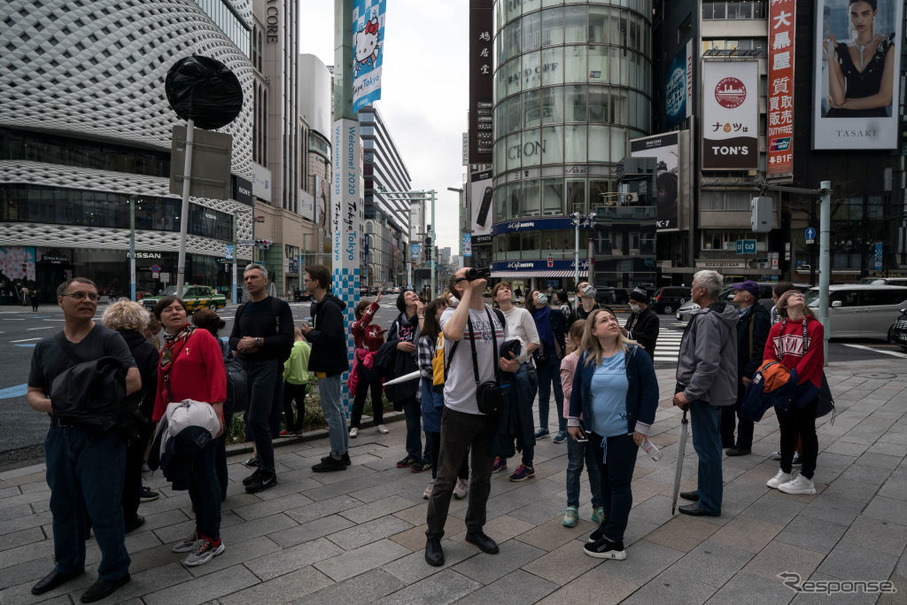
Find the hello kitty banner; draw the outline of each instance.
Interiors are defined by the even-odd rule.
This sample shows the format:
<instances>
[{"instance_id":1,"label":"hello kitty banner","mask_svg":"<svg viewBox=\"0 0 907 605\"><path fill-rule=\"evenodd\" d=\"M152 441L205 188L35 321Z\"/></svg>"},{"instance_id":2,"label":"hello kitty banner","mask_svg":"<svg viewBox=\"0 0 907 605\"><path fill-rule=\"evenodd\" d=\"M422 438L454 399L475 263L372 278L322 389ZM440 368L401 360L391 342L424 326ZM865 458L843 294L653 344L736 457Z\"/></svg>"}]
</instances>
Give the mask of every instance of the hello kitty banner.
<instances>
[{"instance_id":1,"label":"hello kitty banner","mask_svg":"<svg viewBox=\"0 0 907 605\"><path fill-rule=\"evenodd\" d=\"M354 59L353 72L353 111L357 112L363 107L371 104L381 97L381 70L383 58L386 0L354 0L352 23Z\"/></svg>"}]
</instances>

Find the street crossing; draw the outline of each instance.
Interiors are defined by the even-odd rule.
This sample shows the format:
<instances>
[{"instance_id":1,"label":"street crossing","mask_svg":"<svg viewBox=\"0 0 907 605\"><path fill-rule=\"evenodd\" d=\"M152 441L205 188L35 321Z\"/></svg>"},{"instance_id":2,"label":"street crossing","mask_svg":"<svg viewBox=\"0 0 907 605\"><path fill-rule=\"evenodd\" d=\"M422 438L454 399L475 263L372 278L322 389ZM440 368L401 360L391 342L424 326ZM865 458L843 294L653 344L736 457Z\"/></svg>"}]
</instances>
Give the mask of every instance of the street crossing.
<instances>
[{"instance_id":1,"label":"street crossing","mask_svg":"<svg viewBox=\"0 0 907 605\"><path fill-rule=\"evenodd\" d=\"M683 329L677 330L669 329L661 327L655 349L654 360L656 366L661 367L672 365L676 365L679 353L680 345L683 333Z\"/></svg>"}]
</instances>

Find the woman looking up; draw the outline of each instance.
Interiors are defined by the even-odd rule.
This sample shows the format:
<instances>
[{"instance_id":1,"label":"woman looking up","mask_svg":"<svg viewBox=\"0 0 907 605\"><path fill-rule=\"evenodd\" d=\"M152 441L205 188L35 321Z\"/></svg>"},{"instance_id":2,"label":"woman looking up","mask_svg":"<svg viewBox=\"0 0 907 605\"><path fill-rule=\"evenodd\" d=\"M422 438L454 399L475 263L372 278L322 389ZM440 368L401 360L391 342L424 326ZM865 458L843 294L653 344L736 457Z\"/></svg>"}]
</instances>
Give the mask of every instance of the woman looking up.
<instances>
[{"instance_id":1,"label":"woman looking up","mask_svg":"<svg viewBox=\"0 0 907 605\"><path fill-rule=\"evenodd\" d=\"M400 377L418 370L417 355L417 344L424 316L424 305L413 290L408 289L400 293L395 304L400 312L387 333L387 342L397 342L393 377ZM413 380L386 388L385 392L394 403L395 409L404 411L406 426L405 448L407 453L406 457L397 463L397 468L410 468L414 472L422 472L428 469L429 464L422 449L421 428L421 407L418 400L419 380Z\"/></svg>"},{"instance_id":2,"label":"woman looking up","mask_svg":"<svg viewBox=\"0 0 907 605\"><path fill-rule=\"evenodd\" d=\"M379 433L385 434L389 432L383 422L383 391L380 373L372 368L371 359L366 365L366 360L376 352L384 342L384 330L379 325L372 323L375 314L378 310L382 295L378 294L373 302L360 301L355 310L355 320L350 329L355 341L356 357L354 370L358 377L350 419L349 438L358 438L361 419L367 395L371 390L372 412L374 422Z\"/></svg>"}]
</instances>

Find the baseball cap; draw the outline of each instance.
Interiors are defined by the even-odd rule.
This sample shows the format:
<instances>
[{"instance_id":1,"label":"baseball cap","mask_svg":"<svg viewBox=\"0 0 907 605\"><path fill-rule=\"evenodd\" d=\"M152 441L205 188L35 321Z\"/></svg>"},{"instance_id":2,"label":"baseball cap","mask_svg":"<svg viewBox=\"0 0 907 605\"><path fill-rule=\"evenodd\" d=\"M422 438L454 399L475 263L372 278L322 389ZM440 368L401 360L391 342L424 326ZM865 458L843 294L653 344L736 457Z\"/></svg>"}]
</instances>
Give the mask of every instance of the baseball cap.
<instances>
[{"instance_id":1,"label":"baseball cap","mask_svg":"<svg viewBox=\"0 0 907 605\"><path fill-rule=\"evenodd\" d=\"M754 299L758 299L760 294L760 286L755 281L749 280L745 280L745 281L732 284L732 288L736 291L746 291L753 295Z\"/></svg>"}]
</instances>

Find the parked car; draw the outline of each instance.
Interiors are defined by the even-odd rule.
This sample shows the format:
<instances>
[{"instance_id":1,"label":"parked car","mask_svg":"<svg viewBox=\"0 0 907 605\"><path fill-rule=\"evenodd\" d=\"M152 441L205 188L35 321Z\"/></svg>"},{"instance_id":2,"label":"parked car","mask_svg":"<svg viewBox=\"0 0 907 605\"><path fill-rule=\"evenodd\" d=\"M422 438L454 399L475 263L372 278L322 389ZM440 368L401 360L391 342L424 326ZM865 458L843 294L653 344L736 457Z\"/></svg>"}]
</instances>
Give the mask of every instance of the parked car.
<instances>
[{"instance_id":1,"label":"parked car","mask_svg":"<svg viewBox=\"0 0 907 605\"><path fill-rule=\"evenodd\" d=\"M825 325L831 338L861 338L888 341L891 318L907 306L907 287L882 285L851 284L829 285L829 325ZM806 304L818 317L820 292L818 288L813 288L806 292Z\"/></svg>"},{"instance_id":2,"label":"parked car","mask_svg":"<svg viewBox=\"0 0 907 605\"><path fill-rule=\"evenodd\" d=\"M629 294L628 290L622 288L604 287L597 287L595 299L599 304L611 307L625 306L629 304Z\"/></svg>"},{"instance_id":3,"label":"parked car","mask_svg":"<svg viewBox=\"0 0 907 605\"><path fill-rule=\"evenodd\" d=\"M899 345L903 350L907 351L907 308L902 308L900 311L900 315L895 323L890 326L888 333L888 341L893 344Z\"/></svg>"},{"instance_id":4,"label":"parked car","mask_svg":"<svg viewBox=\"0 0 907 605\"><path fill-rule=\"evenodd\" d=\"M212 310L216 310L226 306L226 299L224 295L216 291L213 287L200 285L185 285L183 291L183 293L181 297L185 304L187 312L192 312L197 309L202 308L208 308ZM147 310L152 311L163 296L177 295L177 290L176 286L168 286L159 295L143 297L141 301Z\"/></svg>"},{"instance_id":5,"label":"parked car","mask_svg":"<svg viewBox=\"0 0 907 605\"><path fill-rule=\"evenodd\" d=\"M657 313L672 314L684 303L690 299L691 289L685 286L669 286L659 288L654 294L651 305Z\"/></svg>"},{"instance_id":6,"label":"parked car","mask_svg":"<svg viewBox=\"0 0 907 605\"><path fill-rule=\"evenodd\" d=\"M870 277L859 279L858 284L879 285L888 285L907 286L907 277L892 277L886 278Z\"/></svg>"},{"instance_id":7,"label":"parked car","mask_svg":"<svg viewBox=\"0 0 907 605\"><path fill-rule=\"evenodd\" d=\"M693 312L699 310L700 306L691 300L682 304L677 310L675 316L678 321L688 322Z\"/></svg>"}]
</instances>

